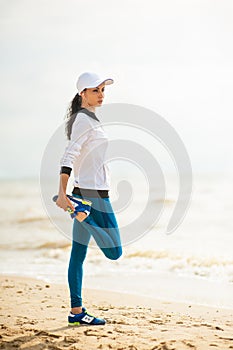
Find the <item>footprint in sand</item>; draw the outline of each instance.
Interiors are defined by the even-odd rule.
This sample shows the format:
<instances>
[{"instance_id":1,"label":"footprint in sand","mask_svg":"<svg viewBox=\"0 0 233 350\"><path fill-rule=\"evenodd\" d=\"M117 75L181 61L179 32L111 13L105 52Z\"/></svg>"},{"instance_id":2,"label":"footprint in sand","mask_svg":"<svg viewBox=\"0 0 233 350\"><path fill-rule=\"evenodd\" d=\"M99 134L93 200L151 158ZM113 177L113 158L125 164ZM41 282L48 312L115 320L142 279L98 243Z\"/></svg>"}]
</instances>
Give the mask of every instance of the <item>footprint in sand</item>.
<instances>
[{"instance_id":1,"label":"footprint in sand","mask_svg":"<svg viewBox=\"0 0 233 350\"><path fill-rule=\"evenodd\" d=\"M99 334L99 332L97 331L95 331L91 329L88 329L84 331L84 335L89 336L98 336Z\"/></svg>"},{"instance_id":2,"label":"footprint in sand","mask_svg":"<svg viewBox=\"0 0 233 350\"><path fill-rule=\"evenodd\" d=\"M76 338L69 336L65 336L64 338L64 342L67 343L72 343L72 344L77 342L77 338Z\"/></svg>"},{"instance_id":3,"label":"footprint in sand","mask_svg":"<svg viewBox=\"0 0 233 350\"><path fill-rule=\"evenodd\" d=\"M44 331L37 331L35 334L35 336L42 336L42 337L44 336L53 338L57 338L57 339L63 336L55 334L54 334Z\"/></svg>"}]
</instances>

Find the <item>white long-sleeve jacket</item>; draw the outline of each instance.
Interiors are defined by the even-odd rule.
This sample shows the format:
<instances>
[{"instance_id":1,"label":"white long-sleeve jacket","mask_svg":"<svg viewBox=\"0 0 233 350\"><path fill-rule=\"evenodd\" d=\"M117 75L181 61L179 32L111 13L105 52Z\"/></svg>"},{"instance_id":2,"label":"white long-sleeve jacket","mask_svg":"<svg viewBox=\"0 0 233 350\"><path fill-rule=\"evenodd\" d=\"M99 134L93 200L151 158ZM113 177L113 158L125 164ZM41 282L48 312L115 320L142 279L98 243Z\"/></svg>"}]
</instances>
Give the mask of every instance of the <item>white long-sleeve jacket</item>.
<instances>
[{"instance_id":1,"label":"white long-sleeve jacket","mask_svg":"<svg viewBox=\"0 0 233 350\"><path fill-rule=\"evenodd\" d=\"M93 113L83 109L77 115L72 127L71 138L68 143L61 161L61 167L67 167L73 170L75 179L74 183L74 187L77 187L85 189L109 190L110 184L109 170L105 161L106 152L108 144L108 138L100 122Z\"/></svg>"}]
</instances>

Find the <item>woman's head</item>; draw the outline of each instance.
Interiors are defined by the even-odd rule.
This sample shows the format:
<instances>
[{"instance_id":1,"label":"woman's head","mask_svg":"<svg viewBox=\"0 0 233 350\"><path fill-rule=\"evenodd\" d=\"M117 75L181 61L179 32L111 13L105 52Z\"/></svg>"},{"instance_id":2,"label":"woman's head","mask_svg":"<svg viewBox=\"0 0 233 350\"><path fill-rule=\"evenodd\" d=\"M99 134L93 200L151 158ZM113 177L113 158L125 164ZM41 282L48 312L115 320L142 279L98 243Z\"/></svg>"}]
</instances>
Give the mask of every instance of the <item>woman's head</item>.
<instances>
[{"instance_id":1,"label":"woman's head","mask_svg":"<svg viewBox=\"0 0 233 350\"><path fill-rule=\"evenodd\" d=\"M78 92L72 100L67 113L66 118L67 119L66 126L66 133L69 140L70 138L73 124L77 114L80 109L85 108L93 108L101 106L103 102L104 96L105 85L109 85L113 83L113 79L100 77L94 73L87 72L80 75L77 82L76 87L77 85Z\"/></svg>"},{"instance_id":2,"label":"woman's head","mask_svg":"<svg viewBox=\"0 0 233 350\"><path fill-rule=\"evenodd\" d=\"M78 91L82 98L82 107L86 107L86 108L90 107L94 108L102 105L104 97L104 91L105 85L109 85L113 83L113 79L104 77L101 77L94 73L86 72L79 76L76 86L77 86Z\"/></svg>"}]
</instances>

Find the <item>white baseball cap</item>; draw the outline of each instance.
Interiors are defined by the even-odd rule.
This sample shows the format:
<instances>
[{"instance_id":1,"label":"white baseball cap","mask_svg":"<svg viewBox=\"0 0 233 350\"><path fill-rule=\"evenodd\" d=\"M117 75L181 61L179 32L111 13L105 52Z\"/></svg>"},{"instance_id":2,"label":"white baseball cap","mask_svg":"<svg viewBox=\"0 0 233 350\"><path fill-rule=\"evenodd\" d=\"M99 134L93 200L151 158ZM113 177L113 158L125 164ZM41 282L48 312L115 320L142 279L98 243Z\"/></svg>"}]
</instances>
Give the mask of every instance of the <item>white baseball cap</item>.
<instances>
[{"instance_id":1,"label":"white baseball cap","mask_svg":"<svg viewBox=\"0 0 233 350\"><path fill-rule=\"evenodd\" d=\"M113 84L114 80L111 78L109 78L101 77L94 73L88 72L86 72L80 75L76 84L77 90L78 88L78 93L80 93L86 88L93 88L98 86L103 83L104 83L107 85Z\"/></svg>"}]
</instances>

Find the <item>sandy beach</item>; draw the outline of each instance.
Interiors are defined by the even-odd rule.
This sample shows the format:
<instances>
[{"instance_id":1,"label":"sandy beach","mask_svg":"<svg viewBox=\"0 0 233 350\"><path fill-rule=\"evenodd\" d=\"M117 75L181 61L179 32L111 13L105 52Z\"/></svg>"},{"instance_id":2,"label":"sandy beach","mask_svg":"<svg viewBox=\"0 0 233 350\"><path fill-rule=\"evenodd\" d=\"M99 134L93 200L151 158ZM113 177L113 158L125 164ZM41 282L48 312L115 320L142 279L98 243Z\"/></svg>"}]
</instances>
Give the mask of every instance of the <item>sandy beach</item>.
<instances>
[{"instance_id":1,"label":"sandy beach","mask_svg":"<svg viewBox=\"0 0 233 350\"><path fill-rule=\"evenodd\" d=\"M196 349L200 350L211 349L233 349L233 310L194 305L190 304L165 302L151 298L144 298L127 294L93 290L84 290L85 305L89 312L105 318L107 322L106 326L94 327L67 327L67 316L69 309L69 296L67 286L53 284L34 279L9 276L1 276L1 319L0 323L1 327L0 344L0 349L67 349L72 350L85 349L92 350L96 349L135 350L171 350Z\"/></svg>"}]
</instances>

